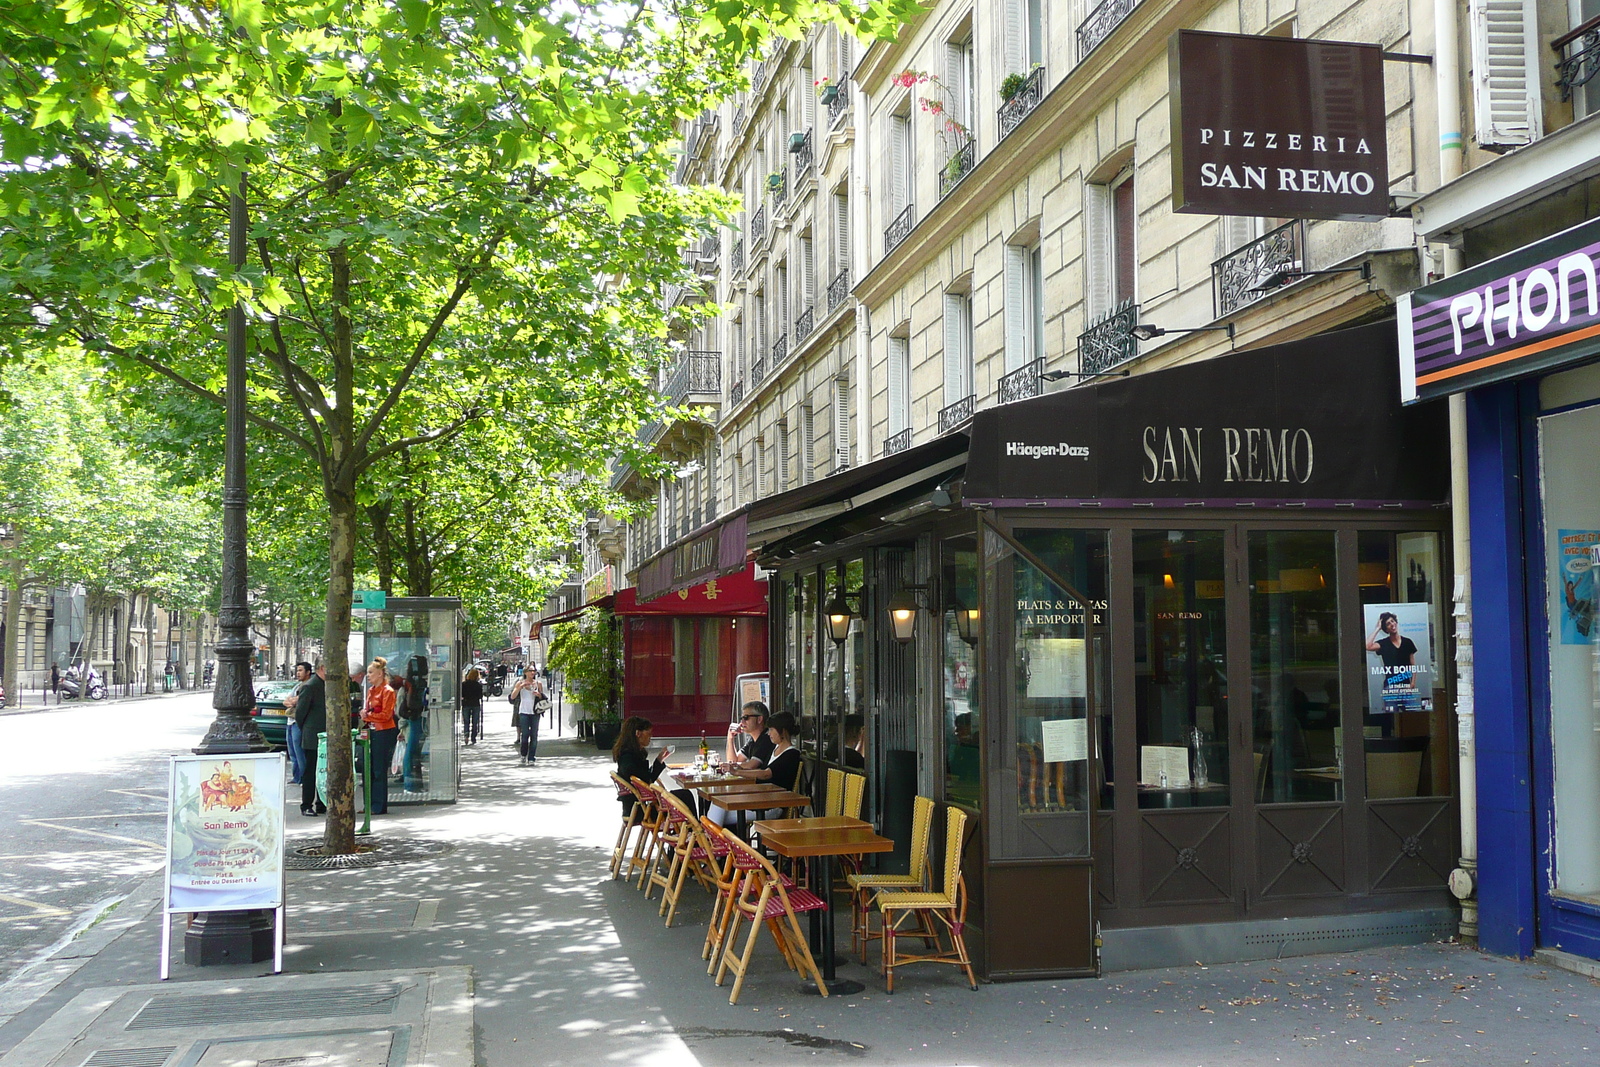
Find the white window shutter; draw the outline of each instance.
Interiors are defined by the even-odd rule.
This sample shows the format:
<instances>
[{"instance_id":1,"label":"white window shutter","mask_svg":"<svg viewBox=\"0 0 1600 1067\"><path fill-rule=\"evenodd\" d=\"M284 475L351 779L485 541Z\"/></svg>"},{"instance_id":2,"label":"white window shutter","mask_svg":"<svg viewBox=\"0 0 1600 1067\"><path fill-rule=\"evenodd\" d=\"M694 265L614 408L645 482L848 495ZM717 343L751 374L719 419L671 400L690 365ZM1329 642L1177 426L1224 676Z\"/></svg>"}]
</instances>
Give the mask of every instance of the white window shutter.
<instances>
[{"instance_id":1,"label":"white window shutter","mask_svg":"<svg viewBox=\"0 0 1600 1067\"><path fill-rule=\"evenodd\" d=\"M809 237L801 238L802 280L802 296L801 301L803 308L814 306L816 293L814 272L815 266L813 240Z\"/></svg>"},{"instance_id":2,"label":"white window shutter","mask_svg":"<svg viewBox=\"0 0 1600 1067\"><path fill-rule=\"evenodd\" d=\"M1005 289L1004 293L1005 337L1005 369L1008 373L1018 369L1032 357L1028 334L1030 322L1026 281L1026 266L1027 248L1007 244L1005 248Z\"/></svg>"},{"instance_id":3,"label":"white window shutter","mask_svg":"<svg viewBox=\"0 0 1600 1067\"><path fill-rule=\"evenodd\" d=\"M969 360L967 351L966 300L964 295L946 294L944 300L944 404L947 406L965 398L970 393L967 370Z\"/></svg>"},{"instance_id":4,"label":"white window shutter","mask_svg":"<svg viewBox=\"0 0 1600 1067\"><path fill-rule=\"evenodd\" d=\"M1469 0L1472 46L1475 135L1480 145L1505 146L1526 144L1542 136L1542 114L1540 94L1539 38L1534 0Z\"/></svg>"},{"instance_id":5,"label":"white window shutter","mask_svg":"<svg viewBox=\"0 0 1600 1067\"><path fill-rule=\"evenodd\" d=\"M816 106L818 90L815 84L815 75L812 67L807 66L801 69L801 83L798 88L801 94L801 122L802 132L813 130L816 124Z\"/></svg>"},{"instance_id":6,"label":"white window shutter","mask_svg":"<svg viewBox=\"0 0 1600 1067\"><path fill-rule=\"evenodd\" d=\"M890 337L889 342L889 354L887 372L889 431L891 436L909 427L909 339L902 337Z\"/></svg>"},{"instance_id":7,"label":"white window shutter","mask_svg":"<svg viewBox=\"0 0 1600 1067\"><path fill-rule=\"evenodd\" d=\"M891 128L890 177L890 218L885 220L886 224L899 215L909 205L910 125L909 115L893 115L890 119Z\"/></svg>"},{"instance_id":8,"label":"white window shutter","mask_svg":"<svg viewBox=\"0 0 1600 1067\"><path fill-rule=\"evenodd\" d=\"M1111 309L1114 269L1112 243L1111 192L1107 186L1095 183L1085 183L1084 244L1086 257L1085 288L1086 318L1091 322Z\"/></svg>"},{"instance_id":9,"label":"white window shutter","mask_svg":"<svg viewBox=\"0 0 1600 1067\"><path fill-rule=\"evenodd\" d=\"M847 469L850 465L849 403L850 399L850 387L848 378L842 376L835 379L832 403L832 433L834 457L833 468L835 472Z\"/></svg>"},{"instance_id":10,"label":"white window shutter","mask_svg":"<svg viewBox=\"0 0 1600 1067\"><path fill-rule=\"evenodd\" d=\"M1027 49L1025 22L1025 8L1026 0L1004 0L1004 61L1006 74L1014 73L1025 74Z\"/></svg>"},{"instance_id":11,"label":"white window shutter","mask_svg":"<svg viewBox=\"0 0 1600 1067\"><path fill-rule=\"evenodd\" d=\"M836 269L835 274L848 268L851 260L849 214L849 202L847 196L839 195L834 197L835 213L835 257Z\"/></svg>"},{"instance_id":12,"label":"white window shutter","mask_svg":"<svg viewBox=\"0 0 1600 1067\"><path fill-rule=\"evenodd\" d=\"M801 484L807 484L813 480L815 467L815 437L814 408L809 403L801 408L801 423L802 439L801 458L802 466L800 480Z\"/></svg>"},{"instance_id":13,"label":"white window shutter","mask_svg":"<svg viewBox=\"0 0 1600 1067\"><path fill-rule=\"evenodd\" d=\"M964 44L947 43L945 49L945 73L944 77L947 96L946 105L948 118L964 126L969 124L967 108L968 88L966 84L966 52Z\"/></svg>"}]
</instances>

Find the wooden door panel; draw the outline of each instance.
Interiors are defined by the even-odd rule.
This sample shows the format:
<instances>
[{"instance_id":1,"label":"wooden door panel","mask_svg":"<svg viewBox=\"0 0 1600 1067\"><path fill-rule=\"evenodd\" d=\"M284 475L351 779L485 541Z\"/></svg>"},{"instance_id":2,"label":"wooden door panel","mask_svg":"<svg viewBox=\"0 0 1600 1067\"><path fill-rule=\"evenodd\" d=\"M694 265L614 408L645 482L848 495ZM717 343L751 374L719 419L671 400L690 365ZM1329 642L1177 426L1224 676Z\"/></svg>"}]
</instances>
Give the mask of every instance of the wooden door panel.
<instances>
[{"instance_id":1,"label":"wooden door panel","mask_svg":"<svg viewBox=\"0 0 1600 1067\"><path fill-rule=\"evenodd\" d=\"M1455 863L1457 842L1453 797L1440 797L1368 802L1368 851L1373 891L1442 887Z\"/></svg>"},{"instance_id":2,"label":"wooden door panel","mask_svg":"<svg viewBox=\"0 0 1600 1067\"><path fill-rule=\"evenodd\" d=\"M1257 808L1256 861L1258 895L1263 898L1342 894L1346 890L1343 806L1329 805Z\"/></svg>"},{"instance_id":3,"label":"wooden door panel","mask_svg":"<svg viewBox=\"0 0 1600 1067\"><path fill-rule=\"evenodd\" d=\"M1147 906L1186 903L1208 903L1231 902L1234 895L1232 834L1234 824L1228 809L1205 809L1141 814L1140 825L1141 875L1141 903Z\"/></svg>"}]
</instances>

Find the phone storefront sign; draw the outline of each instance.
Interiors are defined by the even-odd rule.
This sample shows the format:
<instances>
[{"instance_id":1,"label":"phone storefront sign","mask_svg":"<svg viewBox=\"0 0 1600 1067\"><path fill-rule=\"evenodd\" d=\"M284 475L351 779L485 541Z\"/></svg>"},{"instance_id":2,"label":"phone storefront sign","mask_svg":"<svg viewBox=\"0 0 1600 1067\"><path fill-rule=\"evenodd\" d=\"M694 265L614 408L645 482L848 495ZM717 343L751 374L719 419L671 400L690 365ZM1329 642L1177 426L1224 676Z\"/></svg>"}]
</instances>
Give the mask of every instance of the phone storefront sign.
<instances>
[{"instance_id":1,"label":"phone storefront sign","mask_svg":"<svg viewBox=\"0 0 1600 1067\"><path fill-rule=\"evenodd\" d=\"M1174 211L1193 213L1371 221L1387 218L1389 205L1382 49L1379 45L1178 30L1169 41L1170 93Z\"/></svg>"},{"instance_id":2,"label":"phone storefront sign","mask_svg":"<svg viewBox=\"0 0 1600 1067\"><path fill-rule=\"evenodd\" d=\"M1553 368L1600 354L1600 220L1592 220L1403 296L1398 303L1402 401L1410 403Z\"/></svg>"}]
</instances>

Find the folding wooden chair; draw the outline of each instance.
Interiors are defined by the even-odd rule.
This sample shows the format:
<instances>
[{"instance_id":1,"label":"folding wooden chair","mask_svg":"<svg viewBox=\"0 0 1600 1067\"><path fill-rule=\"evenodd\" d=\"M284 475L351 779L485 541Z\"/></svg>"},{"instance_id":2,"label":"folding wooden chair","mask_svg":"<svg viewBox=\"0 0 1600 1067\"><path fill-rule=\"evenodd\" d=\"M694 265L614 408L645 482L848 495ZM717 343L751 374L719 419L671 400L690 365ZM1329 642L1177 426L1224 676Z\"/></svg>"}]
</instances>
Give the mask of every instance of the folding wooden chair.
<instances>
[{"instance_id":1,"label":"folding wooden chair","mask_svg":"<svg viewBox=\"0 0 1600 1067\"><path fill-rule=\"evenodd\" d=\"M882 918L886 991L893 994L894 967L919 962L940 962L953 964L963 969L973 991L978 987L964 941L964 922L967 906L965 883L962 874L963 832L967 814L963 809L950 805L948 812L944 881L941 892L901 892L879 891L876 902ZM943 926L950 939L951 949L944 950L937 937L932 938L930 951L915 955L900 953L897 941L906 936L926 936L917 931L902 931L898 925L913 914L931 926L935 921Z\"/></svg>"},{"instance_id":2,"label":"folding wooden chair","mask_svg":"<svg viewBox=\"0 0 1600 1067\"><path fill-rule=\"evenodd\" d=\"M719 839L713 840L706 835L699 821L682 801L658 782L654 785L661 802L667 806L672 826L673 851L663 888L663 899L657 914L665 915L665 926L671 927L687 877L692 873L697 881L708 889L714 889L718 863L728 853L728 846Z\"/></svg>"},{"instance_id":3,"label":"folding wooden chair","mask_svg":"<svg viewBox=\"0 0 1600 1067\"><path fill-rule=\"evenodd\" d=\"M661 816L657 835L658 839L649 860L649 869L644 888L645 899L649 900L655 887L661 886L665 897L676 868L676 858L681 848L691 839L690 825L694 820L688 816L680 802L675 807L667 802L673 799L658 782L648 785Z\"/></svg>"},{"instance_id":4,"label":"folding wooden chair","mask_svg":"<svg viewBox=\"0 0 1600 1067\"><path fill-rule=\"evenodd\" d=\"M881 890L922 890L927 888L927 864L935 802L929 797L917 796L914 800L913 823L909 854L909 872L905 874L851 874L845 879L852 892L851 949L859 952L861 962L865 963L868 943L882 935L871 931L871 912L874 896Z\"/></svg>"},{"instance_id":5,"label":"folding wooden chair","mask_svg":"<svg viewBox=\"0 0 1600 1067\"><path fill-rule=\"evenodd\" d=\"M771 863L748 845L728 834L729 844L743 859L756 865L740 882L729 909L730 921L724 937L715 982L720 987L729 969L736 975L728 1003L736 1005L762 925L767 925L789 967L814 980L820 995L827 996L828 992L799 923L798 914L822 909L828 906L822 898L802 888L789 888ZM738 948L739 923L747 920L751 927L741 952Z\"/></svg>"},{"instance_id":6,"label":"folding wooden chair","mask_svg":"<svg viewBox=\"0 0 1600 1067\"><path fill-rule=\"evenodd\" d=\"M621 826L610 862L610 871L613 881L620 876L626 856L627 848L634 830L639 826L644 813L643 807L639 804L631 785L614 772L609 775L617 786L619 803L624 796L635 797L635 803L630 806L628 814L622 818Z\"/></svg>"},{"instance_id":7,"label":"folding wooden chair","mask_svg":"<svg viewBox=\"0 0 1600 1067\"><path fill-rule=\"evenodd\" d=\"M645 810L640 820L640 829L629 865L628 876L631 880L638 871L637 886L641 892L645 891L654 858L660 843L660 834L665 818L665 811L658 802L649 784L634 776L628 784L635 796L635 807L643 806Z\"/></svg>"}]
</instances>

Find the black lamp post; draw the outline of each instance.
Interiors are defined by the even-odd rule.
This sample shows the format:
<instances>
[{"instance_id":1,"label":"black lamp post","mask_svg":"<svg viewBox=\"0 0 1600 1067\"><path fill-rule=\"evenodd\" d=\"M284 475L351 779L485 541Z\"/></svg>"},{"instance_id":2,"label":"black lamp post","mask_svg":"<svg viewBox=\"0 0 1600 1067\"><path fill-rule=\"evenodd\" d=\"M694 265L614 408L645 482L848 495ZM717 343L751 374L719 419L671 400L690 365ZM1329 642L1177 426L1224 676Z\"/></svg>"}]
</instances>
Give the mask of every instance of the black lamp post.
<instances>
[{"instance_id":1,"label":"black lamp post","mask_svg":"<svg viewBox=\"0 0 1600 1067\"><path fill-rule=\"evenodd\" d=\"M237 302L229 311L227 336L226 428L222 528L222 568L217 665L213 701L216 716L200 745L193 750L198 756L266 752L270 747L251 715L254 701L248 666L252 648L247 591L246 377L246 323L243 305ZM190 965L259 962L273 956L273 930L268 911L199 912L185 932L185 961ZM237 271L246 263L248 227L243 175L236 190L229 194L229 262Z\"/></svg>"}]
</instances>

